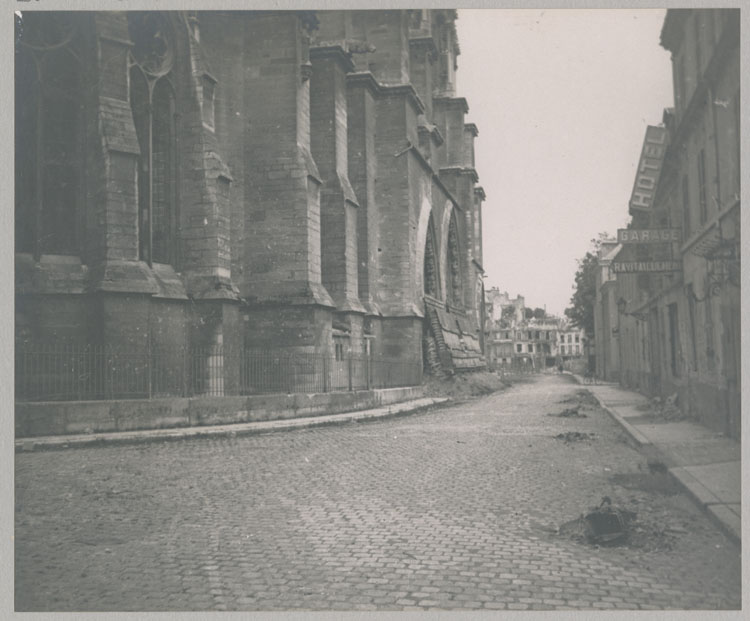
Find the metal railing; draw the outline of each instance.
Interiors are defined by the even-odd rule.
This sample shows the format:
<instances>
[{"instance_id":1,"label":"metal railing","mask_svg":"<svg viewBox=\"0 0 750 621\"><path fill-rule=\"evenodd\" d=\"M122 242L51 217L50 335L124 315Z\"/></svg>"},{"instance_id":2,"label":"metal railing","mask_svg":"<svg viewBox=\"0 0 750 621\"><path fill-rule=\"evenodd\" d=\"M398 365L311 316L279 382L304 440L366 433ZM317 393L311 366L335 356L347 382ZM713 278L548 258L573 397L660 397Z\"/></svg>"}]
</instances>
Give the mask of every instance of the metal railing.
<instances>
[{"instance_id":1,"label":"metal railing","mask_svg":"<svg viewBox=\"0 0 750 621\"><path fill-rule=\"evenodd\" d=\"M15 363L15 393L17 401L52 401L211 396L235 396L277 393L307 393L361 390L419 385L422 381L422 363L418 360L387 359L360 355L348 355L339 360L334 356L278 350L255 350L227 347L118 349L105 346L73 344L22 344L16 346Z\"/></svg>"}]
</instances>

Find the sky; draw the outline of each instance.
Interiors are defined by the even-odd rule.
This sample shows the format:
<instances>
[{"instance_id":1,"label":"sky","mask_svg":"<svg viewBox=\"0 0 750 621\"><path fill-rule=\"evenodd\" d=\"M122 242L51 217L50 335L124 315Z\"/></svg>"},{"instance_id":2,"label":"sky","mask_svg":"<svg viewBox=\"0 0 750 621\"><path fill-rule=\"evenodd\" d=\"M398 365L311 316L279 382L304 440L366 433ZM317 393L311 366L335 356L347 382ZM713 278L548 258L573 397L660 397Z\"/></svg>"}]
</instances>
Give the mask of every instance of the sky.
<instances>
[{"instance_id":1,"label":"sky","mask_svg":"<svg viewBox=\"0 0 750 621\"><path fill-rule=\"evenodd\" d=\"M663 108L673 106L670 54L658 45L665 10L569 9L565 10L474 9L458 11L459 48L456 95L466 97L470 109L465 122L474 122L480 131L475 143L475 165L487 198L483 206L483 253L486 289L496 286L513 296L523 295L527 306L542 307L559 316L569 304L578 260L591 248L590 240L605 231L613 235L628 222L628 204L647 125L661 124Z\"/></svg>"}]
</instances>

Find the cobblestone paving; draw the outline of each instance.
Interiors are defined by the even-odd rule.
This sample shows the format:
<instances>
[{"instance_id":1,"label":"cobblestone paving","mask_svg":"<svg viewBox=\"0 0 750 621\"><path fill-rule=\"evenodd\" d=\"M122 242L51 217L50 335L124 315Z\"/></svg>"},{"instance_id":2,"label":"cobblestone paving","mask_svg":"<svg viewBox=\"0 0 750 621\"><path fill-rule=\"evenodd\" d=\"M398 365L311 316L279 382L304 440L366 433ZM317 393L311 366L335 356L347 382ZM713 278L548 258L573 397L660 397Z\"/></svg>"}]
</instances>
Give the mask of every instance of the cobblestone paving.
<instances>
[{"instance_id":1,"label":"cobblestone paving","mask_svg":"<svg viewBox=\"0 0 750 621\"><path fill-rule=\"evenodd\" d=\"M551 374L487 397L402 418L255 436L16 454L16 504L15 589L17 610L220 610L587 609L738 608L740 604L740 552L683 495L662 495L617 485L612 476L640 472L646 463L602 410L590 410L588 418L572 419L545 416L568 406L559 402L580 388L562 377ZM682 525L668 550L630 547L598 548L556 534L556 527L597 504L605 494L615 503L636 503L661 519ZM595 434L589 441L566 443L553 437L568 430Z\"/></svg>"}]
</instances>

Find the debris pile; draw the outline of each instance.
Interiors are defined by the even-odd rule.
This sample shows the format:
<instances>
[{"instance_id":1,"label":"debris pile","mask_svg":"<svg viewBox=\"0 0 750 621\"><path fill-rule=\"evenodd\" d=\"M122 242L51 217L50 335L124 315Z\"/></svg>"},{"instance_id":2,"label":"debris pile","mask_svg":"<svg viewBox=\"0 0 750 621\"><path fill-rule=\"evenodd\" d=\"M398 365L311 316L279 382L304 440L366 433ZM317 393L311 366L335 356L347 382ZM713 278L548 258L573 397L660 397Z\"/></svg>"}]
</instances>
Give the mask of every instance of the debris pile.
<instances>
[{"instance_id":1,"label":"debris pile","mask_svg":"<svg viewBox=\"0 0 750 621\"><path fill-rule=\"evenodd\" d=\"M578 417L584 417L587 415L580 410L583 410L600 407L597 400L588 390L580 389L557 402L563 404L575 404L558 414L547 414L550 416L556 416L567 417L571 416Z\"/></svg>"},{"instance_id":2,"label":"debris pile","mask_svg":"<svg viewBox=\"0 0 750 621\"><path fill-rule=\"evenodd\" d=\"M664 399L660 397L655 397L648 402L638 407L638 409L647 413L647 416L660 418L665 420L674 421L685 419L687 417L678 406L678 394L675 393Z\"/></svg>"},{"instance_id":3,"label":"debris pile","mask_svg":"<svg viewBox=\"0 0 750 621\"><path fill-rule=\"evenodd\" d=\"M442 377L428 376L424 385L426 396L445 396L458 399L485 395L508 388L512 384L498 375L485 371L468 372L456 373L449 377Z\"/></svg>"},{"instance_id":4,"label":"debris pile","mask_svg":"<svg viewBox=\"0 0 750 621\"><path fill-rule=\"evenodd\" d=\"M597 545L615 545L623 543L627 540L630 531L630 527L635 521L637 513L629 510L613 506L610 497L604 496L599 506L590 509L587 513L583 514L578 518L562 525L558 530L559 534L571 536L576 539Z\"/></svg>"},{"instance_id":5,"label":"debris pile","mask_svg":"<svg viewBox=\"0 0 750 621\"><path fill-rule=\"evenodd\" d=\"M588 415L580 411L581 405L576 406L571 408L566 408L558 413L548 413L547 416L559 417L570 418L568 417L582 418L586 418Z\"/></svg>"},{"instance_id":6,"label":"debris pile","mask_svg":"<svg viewBox=\"0 0 750 621\"><path fill-rule=\"evenodd\" d=\"M658 408L660 416L669 420L677 420L685 417L678 406L678 396L676 392L674 394L666 398L663 402L657 397L655 400L655 404Z\"/></svg>"},{"instance_id":7,"label":"debris pile","mask_svg":"<svg viewBox=\"0 0 750 621\"><path fill-rule=\"evenodd\" d=\"M612 506L611 499L605 496L599 506L593 509L583 517L586 526L585 535L590 542L597 544L613 544L623 542L628 537L628 527L635 519L637 515L635 512Z\"/></svg>"},{"instance_id":8,"label":"debris pile","mask_svg":"<svg viewBox=\"0 0 750 621\"><path fill-rule=\"evenodd\" d=\"M569 431L567 432L561 433L554 436L556 440L557 439L564 440L566 444L571 442L575 442L593 439L596 435L594 433L590 433L574 431Z\"/></svg>"}]
</instances>

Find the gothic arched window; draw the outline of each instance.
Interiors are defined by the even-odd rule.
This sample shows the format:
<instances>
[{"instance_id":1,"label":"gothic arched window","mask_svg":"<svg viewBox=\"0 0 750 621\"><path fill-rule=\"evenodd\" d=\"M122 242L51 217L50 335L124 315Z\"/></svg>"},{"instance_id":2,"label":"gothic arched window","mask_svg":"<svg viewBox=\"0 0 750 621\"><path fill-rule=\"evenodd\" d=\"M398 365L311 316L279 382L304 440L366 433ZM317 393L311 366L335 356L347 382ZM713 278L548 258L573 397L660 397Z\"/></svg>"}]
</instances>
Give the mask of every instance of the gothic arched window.
<instances>
[{"instance_id":1,"label":"gothic arched window","mask_svg":"<svg viewBox=\"0 0 750 621\"><path fill-rule=\"evenodd\" d=\"M171 31L165 18L156 12L135 12L128 15L129 32L134 44L130 74L130 100L140 151L138 167L139 257L149 263L174 263L176 254L175 233L177 229L175 95L170 78L174 57Z\"/></svg>"},{"instance_id":2,"label":"gothic arched window","mask_svg":"<svg viewBox=\"0 0 750 621\"><path fill-rule=\"evenodd\" d=\"M434 230L432 216L430 216L425 245L423 273L423 280L424 294L437 298L439 295L438 282L437 259Z\"/></svg>"},{"instance_id":3,"label":"gothic arched window","mask_svg":"<svg viewBox=\"0 0 750 621\"><path fill-rule=\"evenodd\" d=\"M462 291L462 284L460 262L460 255L458 239L458 233L455 214L451 214L447 242L447 259L448 293L448 301L456 305L463 306Z\"/></svg>"},{"instance_id":4,"label":"gothic arched window","mask_svg":"<svg viewBox=\"0 0 750 621\"><path fill-rule=\"evenodd\" d=\"M80 40L76 38L76 25L71 15L59 12L24 12L22 17L16 16L15 80L15 179L16 251L31 252L37 257L43 253L78 254L78 225L83 194L81 190L84 138L82 117L83 99Z\"/></svg>"}]
</instances>

